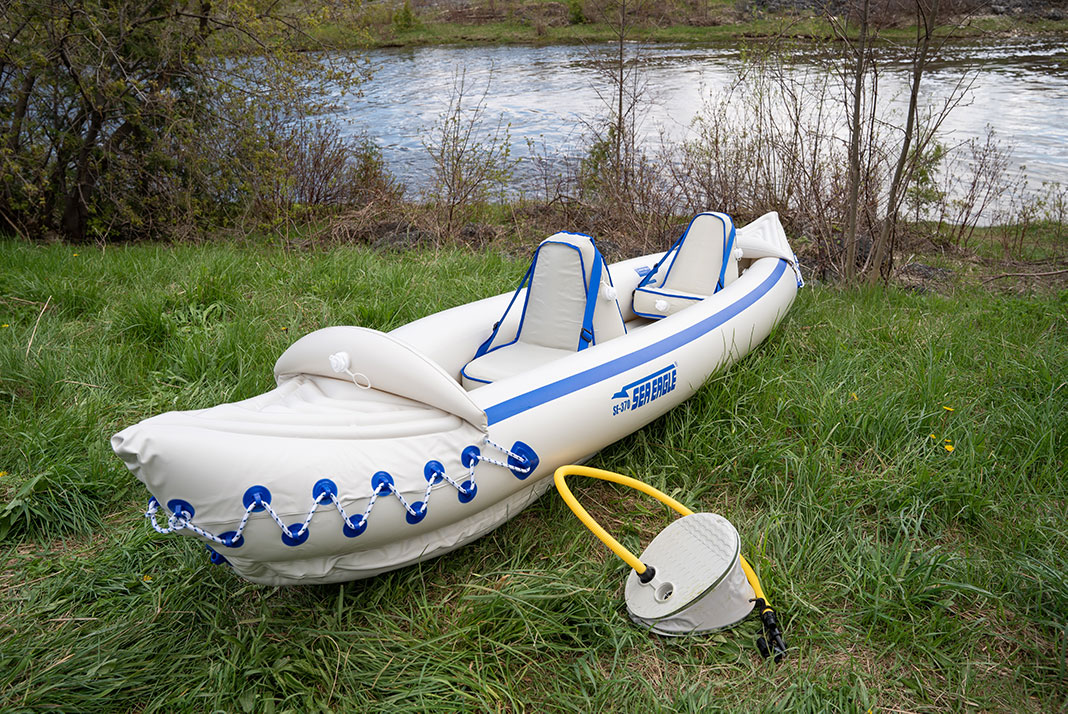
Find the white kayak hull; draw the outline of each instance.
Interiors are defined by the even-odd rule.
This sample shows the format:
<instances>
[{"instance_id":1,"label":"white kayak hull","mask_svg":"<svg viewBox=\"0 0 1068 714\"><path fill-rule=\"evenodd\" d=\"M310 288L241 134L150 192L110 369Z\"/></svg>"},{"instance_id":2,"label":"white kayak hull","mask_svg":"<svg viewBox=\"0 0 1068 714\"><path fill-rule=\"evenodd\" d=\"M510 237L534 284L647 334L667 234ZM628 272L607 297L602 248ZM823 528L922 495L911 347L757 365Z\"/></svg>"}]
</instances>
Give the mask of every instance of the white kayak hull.
<instances>
[{"instance_id":1,"label":"white kayak hull","mask_svg":"<svg viewBox=\"0 0 1068 714\"><path fill-rule=\"evenodd\" d=\"M112 447L153 496L149 511L158 530L201 538L245 579L264 584L331 583L365 578L446 553L474 540L513 517L549 488L557 466L579 461L644 426L694 394L713 373L751 351L766 338L790 308L801 279L776 217L773 230L738 230L745 271L721 291L663 320L645 321L626 314L628 333L519 374L466 392L460 385L460 370L487 337L512 295L503 295L456 307L421 319L386 334L355 327L326 328L300 339L280 358L275 370L279 388L249 400L191 412L172 412L148 419L115 435ZM617 263L608 268L622 305L662 253ZM342 352L352 357L351 374L331 370L330 357Z\"/></svg>"}]
</instances>

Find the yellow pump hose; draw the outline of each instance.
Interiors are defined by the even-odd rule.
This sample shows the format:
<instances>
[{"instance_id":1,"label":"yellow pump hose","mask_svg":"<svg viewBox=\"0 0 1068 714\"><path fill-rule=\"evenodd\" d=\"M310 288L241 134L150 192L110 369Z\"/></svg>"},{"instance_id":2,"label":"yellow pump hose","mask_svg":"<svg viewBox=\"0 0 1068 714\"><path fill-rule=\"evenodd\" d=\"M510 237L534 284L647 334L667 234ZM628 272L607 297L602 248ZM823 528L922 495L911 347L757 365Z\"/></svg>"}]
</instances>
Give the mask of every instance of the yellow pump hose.
<instances>
[{"instance_id":1,"label":"yellow pump hose","mask_svg":"<svg viewBox=\"0 0 1068 714\"><path fill-rule=\"evenodd\" d=\"M693 511L657 489L641 481L609 471L578 465L565 465L555 470L554 479L556 487L564 501L584 525L630 567L640 575L646 571L647 566L596 522L574 496L565 480L568 475L583 476L608 481L630 487L655 498L671 508L682 516L692 515ZM744 557L739 555L740 565L755 593L755 597L764 602L764 612L772 610L763 591L756 573Z\"/></svg>"}]
</instances>

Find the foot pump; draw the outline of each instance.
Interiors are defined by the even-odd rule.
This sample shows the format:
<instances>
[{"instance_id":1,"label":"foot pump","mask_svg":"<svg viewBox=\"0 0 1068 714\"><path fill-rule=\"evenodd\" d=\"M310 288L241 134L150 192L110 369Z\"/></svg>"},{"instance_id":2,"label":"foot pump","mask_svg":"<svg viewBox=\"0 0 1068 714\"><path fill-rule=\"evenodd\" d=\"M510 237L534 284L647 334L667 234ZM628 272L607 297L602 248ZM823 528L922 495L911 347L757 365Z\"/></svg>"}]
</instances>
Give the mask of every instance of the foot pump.
<instances>
[{"instance_id":1,"label":"foot pump","mask_svg":"<svg viewBox=\"0 0 1068 714\"><path fill-rule=\"evenodd\" d=\"M784 659L786 648L774 611L768 604L756 574L740 552L740 537L733 524L717 514L694 512L652 486L619 474L583 466L562 466L555 472L554 481L563 499L580 520L618 556L632 567L625 586L625 599L630 617L634 622L659 634L673 636L719 630L737 624L755 609L761 617L765 634L757 639L757 646L764 658L773 654L776 663ZM577 501L564 480L570 475L591 477L628 486L660 500L681 515L655 537L638 559L602 528Z\"/></svg>"}]
</instances>

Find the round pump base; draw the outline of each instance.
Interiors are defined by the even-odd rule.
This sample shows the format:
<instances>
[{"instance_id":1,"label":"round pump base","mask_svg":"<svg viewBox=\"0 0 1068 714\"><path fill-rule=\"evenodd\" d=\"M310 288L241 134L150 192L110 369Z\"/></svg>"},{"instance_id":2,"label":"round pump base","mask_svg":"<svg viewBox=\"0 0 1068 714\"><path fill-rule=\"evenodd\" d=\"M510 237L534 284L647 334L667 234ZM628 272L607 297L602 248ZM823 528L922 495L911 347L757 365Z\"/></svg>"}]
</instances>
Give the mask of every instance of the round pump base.
<instances>
[{"instance_id":1,"label":"round pump base","mask_svg":"<svg viewBox=\"0 0 1068 714\"><path fill-rule=\"evenodd\" d=\"M709 513L696 513L674 521L655 537L640 557L641 562L656 572L646 583L632 570L626 582L625 599L631 619L659 634L673 636L713 631L732 626L752 612L755 593L740 564L740 538L734 526L722 516Z\"/></svg>"}]
</instances>

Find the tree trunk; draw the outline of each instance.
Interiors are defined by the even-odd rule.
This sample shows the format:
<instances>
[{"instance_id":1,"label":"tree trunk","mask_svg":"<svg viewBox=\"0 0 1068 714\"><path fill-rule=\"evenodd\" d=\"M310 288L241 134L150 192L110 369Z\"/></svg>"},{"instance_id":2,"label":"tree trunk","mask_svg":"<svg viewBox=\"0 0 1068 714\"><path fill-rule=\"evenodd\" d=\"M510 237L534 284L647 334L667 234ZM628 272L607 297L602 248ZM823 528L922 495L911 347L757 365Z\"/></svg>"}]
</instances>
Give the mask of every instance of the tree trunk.
<instances>
[{"instance_id":1,"label":"tree trunk","mask_svg":"<svg viewBox=\"0 0 1068 714\"><path fill-rule=\"evenodd\" d=\"M940 0L933 0L929 15L924 12L923 0L917 1L917 32L921 35L917 39L919 48L914 60L913 67L908 111L902 144L891 183L887 204L886 214L873 248L872 259L867 278L869 282L874 283L889 270L884 270L888 255L890 240L896 227L912 140L915 132L916 119L918 111L918 97L921 81L926 67L932 36L939 10Z\"/></svg>"},{"instance_id":2,"label":"tree trunk","mask_svg":"<svg viewBox=\"0 0 1068 714\"><path fill-rule=\"evenodd\" d=\"M856 276L857 238L857 223L859 207L860 177L860 155L861 115L864 79L867 71L868 35L868 27L870 0L864 0L862 7L860 36L858 40L857 55L854 67L854 82L852 110L850 124L850 142L848 158L849 178L849 194L847 206L847 224L843 239L843 253L842 276L848 282L852 282Z\"/></svg>"},{"instance_id":3,"label":"tree trunk","mask_svg":"<svg viewBox=\"0 0 1068 714\"><path fill-rule=\"evenodd\" d=\"M29 73L24 79L18 94L9 129L6 143L12 157L16 156L18 152L22 121L27 113L28 101L37 78L37 74Z\"/></svg>"},{"instance_id":4,"label":"tree trunk","mask_svg":"<svg viewBox=\"0 0 1068 714\"><path fill-rule=\"evenodd\" d=\"M95 188L96 178L90 166L94 147L102 125L104 116L102 112L94 111L91 115L89 128L78 154L76 168L75 184L66 198L61 224L61 231L67 239L73 242L85 242L87 235L89 201Z\"/></svg>"}]
</instances>

